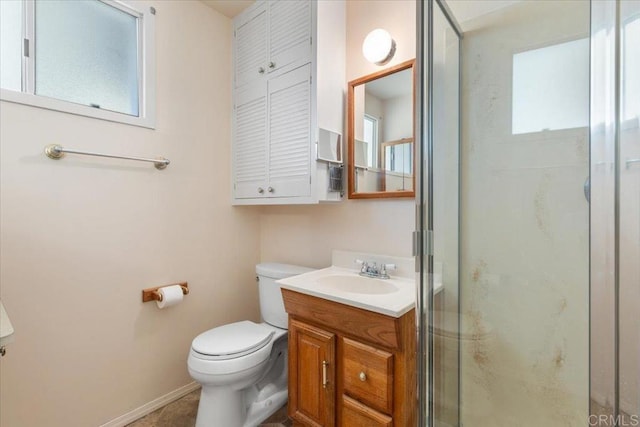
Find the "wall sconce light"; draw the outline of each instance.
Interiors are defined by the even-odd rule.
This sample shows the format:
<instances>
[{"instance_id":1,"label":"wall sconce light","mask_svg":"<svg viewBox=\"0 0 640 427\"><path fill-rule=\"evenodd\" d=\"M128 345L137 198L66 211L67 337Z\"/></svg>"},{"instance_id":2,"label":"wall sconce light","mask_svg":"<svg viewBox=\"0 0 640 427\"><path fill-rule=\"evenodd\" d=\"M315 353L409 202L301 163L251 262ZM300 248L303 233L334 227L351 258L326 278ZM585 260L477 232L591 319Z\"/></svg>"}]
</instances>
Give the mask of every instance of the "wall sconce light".
<instances>
[{"instance_id":1,"label":"wall sconce light","mask_svg":"<svg viewBox=\"0 0 640 427\"><path fill-rule=\"evenodd\" d=\"M377 65L383 65L390 61L395 53L396 48L396 44L389 32L383 29L375 29L368 34L365 39L362 46L362 51L364 56L368 61Z\"/></svg>"}]
</instances>

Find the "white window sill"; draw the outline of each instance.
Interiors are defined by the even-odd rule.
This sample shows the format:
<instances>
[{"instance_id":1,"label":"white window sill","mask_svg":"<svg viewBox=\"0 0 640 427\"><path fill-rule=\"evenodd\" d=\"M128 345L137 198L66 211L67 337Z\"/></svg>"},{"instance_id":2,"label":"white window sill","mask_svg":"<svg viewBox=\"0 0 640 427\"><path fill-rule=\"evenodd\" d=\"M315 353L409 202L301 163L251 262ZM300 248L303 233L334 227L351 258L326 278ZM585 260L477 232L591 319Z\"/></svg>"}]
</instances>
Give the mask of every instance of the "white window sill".
<instances>
[{"instance_id":1,"label":"white window sill","mask_svg":"<svg viewBox=\"0 0 640 427\"><path fill-rule=\"evenodd\" d=\"M139 117L129 115L73 103L52 98L4 89L0 89L0 100L27 105L34 107L93 118L147 128L151 129L155 129L155 118L142 115Z\"/></svg>"}]
</instances>

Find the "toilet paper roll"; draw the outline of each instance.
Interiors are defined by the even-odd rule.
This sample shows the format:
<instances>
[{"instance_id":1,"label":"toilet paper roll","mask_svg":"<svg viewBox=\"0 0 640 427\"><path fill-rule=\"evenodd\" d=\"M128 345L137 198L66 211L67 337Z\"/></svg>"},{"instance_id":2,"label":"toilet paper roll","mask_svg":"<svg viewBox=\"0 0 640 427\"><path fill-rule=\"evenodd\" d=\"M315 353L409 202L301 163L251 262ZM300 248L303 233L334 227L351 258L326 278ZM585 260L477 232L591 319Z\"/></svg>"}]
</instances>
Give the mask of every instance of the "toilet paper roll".
<instances>
[{"instance_id":1,"label":"toilet paper roll","mask_svg":"<svg viewBox=\"0 0 640 427\"><path fill-rule=\"evenodd\" d=\"M158 292L163 296L162 301L156 301L157 305L160 309L172 306L177 304L181 302L183 298L183 293L182 288L178 285L168 286L159 288Z\"/></svg>"}]
</instances>

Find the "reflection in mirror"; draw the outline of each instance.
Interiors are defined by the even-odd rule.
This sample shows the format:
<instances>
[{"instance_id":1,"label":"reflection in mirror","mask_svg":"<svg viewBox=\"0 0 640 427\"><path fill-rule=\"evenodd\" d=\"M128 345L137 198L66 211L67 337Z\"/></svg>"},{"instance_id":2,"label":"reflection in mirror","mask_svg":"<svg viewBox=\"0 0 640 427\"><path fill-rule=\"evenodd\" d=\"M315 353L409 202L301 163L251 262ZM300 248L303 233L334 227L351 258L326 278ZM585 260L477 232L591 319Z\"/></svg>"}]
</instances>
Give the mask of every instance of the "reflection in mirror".
<instances>
[{"instance_id":1,"label":"reflection in mirror","mask_svg":"<svg viewBox=\"0 0 640 427\"><path fill-rule=\"evenodd\" d=\"M406 197L414 197L414 118L414 86L413 59L386 70L360 78L349 83L349 122L348 137L349 159L349 198Z\"/></svg>"},{"instance_id":2,"label":"reflection in mirror","mask_svg":"<svg viewBox=\"0 0 640 427\"><path fill-rule=\"evenodd\" d=\"M382 157L381 162L386 172L386 190L399 191L412 190L412 182L406 177L413 177L413 138L404 138L399 140L383 142L381 145L381 151Z\"/></svg>"}]
</instances>

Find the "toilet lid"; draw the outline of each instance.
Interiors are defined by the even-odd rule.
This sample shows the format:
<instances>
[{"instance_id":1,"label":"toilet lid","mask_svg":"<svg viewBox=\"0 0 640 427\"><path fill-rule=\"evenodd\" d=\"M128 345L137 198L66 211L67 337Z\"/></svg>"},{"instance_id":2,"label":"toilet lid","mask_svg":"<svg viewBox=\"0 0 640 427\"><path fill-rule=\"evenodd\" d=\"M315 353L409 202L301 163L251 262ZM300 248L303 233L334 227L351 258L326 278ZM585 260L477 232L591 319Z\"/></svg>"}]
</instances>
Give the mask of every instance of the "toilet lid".
<instances>
[{"instance_id":1,"label":"toilet lid","mask_svg":"<svg viewBox=\"0 0 640 427\"><path fill-rule=\"evenodd\" d=\"M271 339L275 332L265 326L249 321L243 321L221 326L207 331L199 335L193 340L192 345L193 350L198 353L209 356L215 356L220 359L229 359L239 357L253 352L265 346Z\"/></svg>"}]
</instances>

